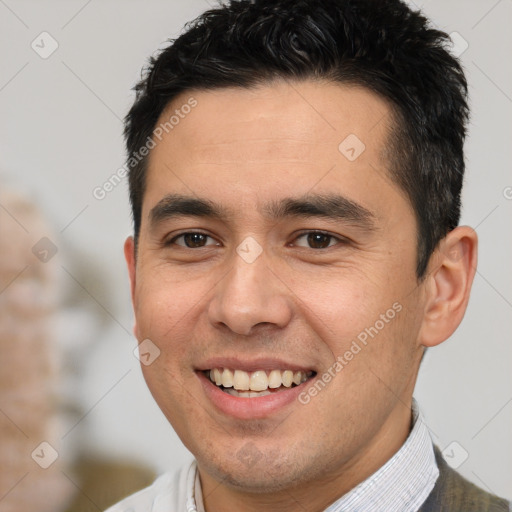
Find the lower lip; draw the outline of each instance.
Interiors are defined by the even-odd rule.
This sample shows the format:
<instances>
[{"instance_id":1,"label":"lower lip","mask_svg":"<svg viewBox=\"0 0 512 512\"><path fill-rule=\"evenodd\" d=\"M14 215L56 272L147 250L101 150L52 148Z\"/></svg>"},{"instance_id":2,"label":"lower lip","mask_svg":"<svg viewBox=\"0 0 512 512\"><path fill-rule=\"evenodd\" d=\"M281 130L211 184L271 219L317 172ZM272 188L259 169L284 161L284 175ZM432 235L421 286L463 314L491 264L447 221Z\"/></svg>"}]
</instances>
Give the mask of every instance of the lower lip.
<instances>
[{"instance_id":1,"label":"lower lip","mask_svg":"<svg viewBox=\"0 0 512 512\"><path fill-rule=\"evenodd\" d=\"M260 397L246 398L233 396L223 391L206 377L202 371L196 372L207 396L218 410L227 415L240 419L259 419L267 417L296 401L305 384L310 385L312 379L308 379L306 382L291 388Z\"/></svg>"}]
</instances>

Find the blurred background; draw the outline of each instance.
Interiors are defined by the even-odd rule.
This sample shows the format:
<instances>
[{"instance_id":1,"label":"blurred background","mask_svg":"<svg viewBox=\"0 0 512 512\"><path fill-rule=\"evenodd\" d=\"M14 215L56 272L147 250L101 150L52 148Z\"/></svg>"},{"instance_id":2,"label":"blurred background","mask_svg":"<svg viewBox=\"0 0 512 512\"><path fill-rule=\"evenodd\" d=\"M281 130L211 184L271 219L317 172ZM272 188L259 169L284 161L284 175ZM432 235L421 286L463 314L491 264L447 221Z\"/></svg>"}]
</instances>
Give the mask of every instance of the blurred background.
<instances>
[{"instance_id":1,"label":"blurred background","mask_svg":"<svg viewBox=\"0 0 512 512\"><path fill-rule=\"evenodd\" d=\"M177 469L190 457L147 391L134 350L133 317L122 245L131 228L126 178L111 187L103 185L124 165L122 121L134 98L131 90L149 56L179 34L184 24L215 4L213 0L0 0L0 368L0 511L100 511L120 497L148 484L160 472ZM472 120L466 149L467 171L462 222L476 228L480 239L479 266L466 319L451 340L427 353L415 393L434 439L457 470L483 488L512 500L512 392L510 366L512 359L511 327L512 299L512 187L510 125L512 114L512 68L503 61L512 51L511 0L420 0L409 3L423 10L439 28L451 34L454 52L462 58L470 85Z\"/></svg>"}]
</instances>

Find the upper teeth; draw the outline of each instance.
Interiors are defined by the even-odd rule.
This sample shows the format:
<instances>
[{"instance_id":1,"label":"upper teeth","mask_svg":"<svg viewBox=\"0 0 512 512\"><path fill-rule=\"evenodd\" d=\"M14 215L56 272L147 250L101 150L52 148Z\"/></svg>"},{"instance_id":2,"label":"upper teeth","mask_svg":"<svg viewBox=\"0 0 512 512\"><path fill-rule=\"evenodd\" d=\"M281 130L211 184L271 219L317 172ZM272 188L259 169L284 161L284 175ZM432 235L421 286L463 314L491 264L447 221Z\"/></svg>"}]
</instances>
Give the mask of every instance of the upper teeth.
<instances>
[{"instance_id":1,"label":"upper teeth","mask_svg":"<svg viewBox=\"0 0 512 512\"><path fill-rule=\"evenodd\" d=\"M308 377L312 375L312 372L284 370L272 370L268 372L262 370L258 370L250 373L242 370L236 370L215 368L209 371L209 379L218 386L222 386L228 388L233 388L240 391L248 390L257 391L263 391L269 388L278 388L282 385L286 387L291 387L293 383L297 385L307 380Z\"/></svg>"}]
</instances>

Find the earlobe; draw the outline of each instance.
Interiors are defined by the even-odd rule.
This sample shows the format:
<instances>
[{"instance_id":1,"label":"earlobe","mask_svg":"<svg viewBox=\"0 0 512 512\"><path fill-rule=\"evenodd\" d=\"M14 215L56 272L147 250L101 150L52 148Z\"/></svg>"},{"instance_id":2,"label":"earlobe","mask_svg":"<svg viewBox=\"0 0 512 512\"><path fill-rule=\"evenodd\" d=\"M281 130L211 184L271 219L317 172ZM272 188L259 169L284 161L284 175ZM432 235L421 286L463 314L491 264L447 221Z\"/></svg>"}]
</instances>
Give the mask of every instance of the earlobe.
<instances>
[{"instance_id":1,"label":"earlobe","mask_svg":"<svg viewBox=\"0 0 512 512\"><path fill-rule=\"evenodd\" d=\"M477 265L477 247L478 243L476 233L472 228L465 226L460 226L451 231L440 243L432 257L426 284L426 291L427 295L423 320L419 338L420 344L426 347L434 346L439 344L451 336L461 322L466 310Z\"/></svg>"}]
</instances>

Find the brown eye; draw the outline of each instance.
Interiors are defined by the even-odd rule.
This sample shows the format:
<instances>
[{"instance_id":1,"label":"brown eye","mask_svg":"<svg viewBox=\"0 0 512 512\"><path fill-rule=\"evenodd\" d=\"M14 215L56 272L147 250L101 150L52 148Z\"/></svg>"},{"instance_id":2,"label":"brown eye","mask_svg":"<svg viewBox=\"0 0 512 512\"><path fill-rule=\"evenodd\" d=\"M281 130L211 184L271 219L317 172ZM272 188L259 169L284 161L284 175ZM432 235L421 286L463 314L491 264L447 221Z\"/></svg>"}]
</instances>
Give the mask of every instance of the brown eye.
<instances>
[{"instance_id":1,"label":"brown eye","mask_svg":"<svg viewBox=\"0 0 512 512\"><path fill-rule=\"evenodd\" d=\"M310 233L307 238L309 245L313 248L325 248L329 246L332 237L321 233Z\"/></svg>"},{"instance_id":2,"label":"brown eye","mask_svg":"<svg viewBox=\"0 0 512 512\"><path fill-rule=\"evenodd\" d=\"M204 247L208 245L218 245L213 239L213 238L203 233L197 232L190 232L184 233L173 238L167 245L171 245L175 244L179 246L189 248L199 248ZM207 243L209 238L213 243Z\"/></svg>"},{"instance_id":3,"label":"brown eye","mask_svg":"<svg viewBox=\"0 0 512 512\"><path fill-rule=\"evenodd\" d=\"M334 245L338 243L342 242L342 240L327 233L316 231L311 231L302 234L298 236L296 240L295 245L302 247L305 247L313 249L325 249ZM304 242L296 242L300 240L304 240Z\"/></svg>"},{"instance_id":4,"label":"brown eye","mask_svg":"<svg viewBox=\"0 0 512 512\"><path fill-rule=\"evenodd\" d=\"M205 235L198 233L188 233L190 234L185 234L183 238L186 246L191 248L196 247L201 247L205 244L206 240L208 237Z\"/></svg>"}]
</instances>

